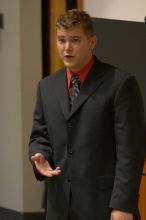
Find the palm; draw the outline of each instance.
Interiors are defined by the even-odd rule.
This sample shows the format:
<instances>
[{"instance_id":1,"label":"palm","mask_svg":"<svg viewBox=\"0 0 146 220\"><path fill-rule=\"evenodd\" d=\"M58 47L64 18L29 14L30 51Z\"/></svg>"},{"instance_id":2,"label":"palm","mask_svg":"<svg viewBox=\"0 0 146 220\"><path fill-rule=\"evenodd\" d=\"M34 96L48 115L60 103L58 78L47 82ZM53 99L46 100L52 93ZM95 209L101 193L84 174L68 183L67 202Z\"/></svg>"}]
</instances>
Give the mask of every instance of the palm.
<instances>
[{"instance_id":1,"label":"palm","mask_svg":"<svg viewBox=\"0 0 146 220\"><path fill-rule=\"evenodd\" d=\"M35 155L31 157L31 159L34 163L37 169L40 173L41 174L45 176L50 177L54 176L59 175L61 171L60 167L57 167L54 169L53 170L49 163L42 154L38 153L36 154Z\"/></svg>"}]
</instances>

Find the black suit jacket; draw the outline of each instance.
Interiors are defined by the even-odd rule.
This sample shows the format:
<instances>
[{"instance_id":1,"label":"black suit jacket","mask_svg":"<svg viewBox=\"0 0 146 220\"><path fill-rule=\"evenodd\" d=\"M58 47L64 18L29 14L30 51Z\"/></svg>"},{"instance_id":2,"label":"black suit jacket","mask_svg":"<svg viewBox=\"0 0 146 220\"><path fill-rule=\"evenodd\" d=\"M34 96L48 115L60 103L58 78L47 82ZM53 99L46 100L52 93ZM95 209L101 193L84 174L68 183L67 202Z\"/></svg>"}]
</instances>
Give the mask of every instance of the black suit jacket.
<instances>
[{"instance_id":1,"label":"black suit jacket","mask_svg":"<svg viewBox=\"0 0 146 220\"><path fill-rule=\"evenodd\" d=\"M71 215L70 219L77 220L109 220L111 207L112 208L134 213L134 220L138 220L138 206L139 188L144 160L145 135L144 132L145 128L144 109L138 85L136 79L131 75L112 66L96 60L87 77L71 110L70 109L65 70L61 70L47 77L39 82L38 88L36 105L34 113L34 120L32 132L30 140L30 156L37 152L43 153L53 167L60 166L62 171L59 176L51 178L47 178L48 191L47 202L47 219L56 220L66 220L68 215ZM37 175L38 179L42 176Z\"/></svg>"}]
</instances>

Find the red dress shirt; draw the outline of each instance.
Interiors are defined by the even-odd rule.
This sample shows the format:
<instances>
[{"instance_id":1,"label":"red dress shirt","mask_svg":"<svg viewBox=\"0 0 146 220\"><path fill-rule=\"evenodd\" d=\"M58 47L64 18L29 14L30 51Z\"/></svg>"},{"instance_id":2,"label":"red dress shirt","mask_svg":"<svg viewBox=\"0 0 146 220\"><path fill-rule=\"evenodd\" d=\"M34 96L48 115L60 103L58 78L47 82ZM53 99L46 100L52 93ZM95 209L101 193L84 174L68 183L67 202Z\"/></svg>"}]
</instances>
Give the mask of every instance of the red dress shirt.
<instances>
[{"instance_id":1,"label":"red dress shirt","mask_svg":"<svg viewBox=\"0 0 146 220\"><path fill-rule=\"evenodd\" d=\"M85 79L89 72L89 71L91 68L95 60L95 58L93 55L89 62L85 65L83 69L76 73L73 73L68 67L67 69L67 73L66 71L67 75L67 82L68 90L69 94L70 94L72 86L71 79L72 75L75 74L79 77L80 84L80 88L82 86Z\"/></svg>"}]
</instances>

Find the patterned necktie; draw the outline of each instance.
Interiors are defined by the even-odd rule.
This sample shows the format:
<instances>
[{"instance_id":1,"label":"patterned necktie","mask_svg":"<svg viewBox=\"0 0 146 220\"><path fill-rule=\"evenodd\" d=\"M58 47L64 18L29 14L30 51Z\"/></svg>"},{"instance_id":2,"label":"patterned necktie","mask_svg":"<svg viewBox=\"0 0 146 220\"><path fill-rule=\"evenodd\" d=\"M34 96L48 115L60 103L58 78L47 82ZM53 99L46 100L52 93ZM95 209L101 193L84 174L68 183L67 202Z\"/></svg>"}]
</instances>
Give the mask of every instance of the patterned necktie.
<instances>
[{"instance_id":1,"label":"patterned necktie","mask_svg":"<svg viewBox=\"0 0 146 220\"><path fill-rule=\"evenodd\" d=\"M80 82L77 75L72 75L71 81L72 83L72 88L70 96L70 103L72 107L74 101L77 97L79 93L80 86Z\"/></svg>"}]
</instances>

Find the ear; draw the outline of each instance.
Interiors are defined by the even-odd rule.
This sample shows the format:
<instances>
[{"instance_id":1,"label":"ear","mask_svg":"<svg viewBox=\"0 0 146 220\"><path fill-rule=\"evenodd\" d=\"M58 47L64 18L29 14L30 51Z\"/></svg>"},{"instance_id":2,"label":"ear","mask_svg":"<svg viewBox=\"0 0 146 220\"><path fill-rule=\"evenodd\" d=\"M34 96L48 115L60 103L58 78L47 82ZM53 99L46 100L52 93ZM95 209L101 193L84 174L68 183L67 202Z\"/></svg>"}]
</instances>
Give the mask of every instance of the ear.
<instances>
[{"instance_id":1,"label":"ear","mask_svg":"<svg viewBox=\"0 0 146 220\"><path fill-rule=\"evenodd\" d=\"M97 37L95 35L91 37L91 47L90 47L92 51L94 48L95 48L97 40Z\"/></svg>"}]
</instances>

